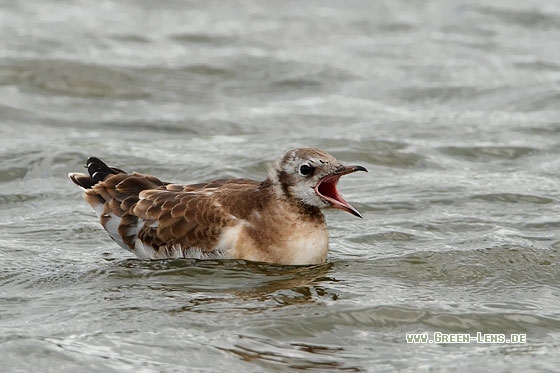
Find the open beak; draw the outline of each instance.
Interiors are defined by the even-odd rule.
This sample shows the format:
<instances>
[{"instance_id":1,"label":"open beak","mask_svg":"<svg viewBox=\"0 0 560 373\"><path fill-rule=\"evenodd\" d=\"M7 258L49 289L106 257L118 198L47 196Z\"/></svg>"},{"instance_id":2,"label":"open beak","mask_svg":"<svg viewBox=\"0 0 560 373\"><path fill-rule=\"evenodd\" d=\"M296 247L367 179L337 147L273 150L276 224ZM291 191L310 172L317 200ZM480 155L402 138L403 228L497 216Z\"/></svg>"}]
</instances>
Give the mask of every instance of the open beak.
<instances>
[{"instance_id":1,"label":"open beak","mask_svg":"<svg viewBox=\"0 0 560 373\"><path fill-rule=\"evenodd\" d=\"M319 180L318 184L314 188L316 193L323 199L329 202L333 208L337 208L348 212L358 217L362 218L362 215L346 201L342 197L337 188L337 184L341 176L358 171L363 171L367 172L367 168L357 165L352 166L344 166L338 169L330 175L325 176Z\"/></svg>"}]
</instances>

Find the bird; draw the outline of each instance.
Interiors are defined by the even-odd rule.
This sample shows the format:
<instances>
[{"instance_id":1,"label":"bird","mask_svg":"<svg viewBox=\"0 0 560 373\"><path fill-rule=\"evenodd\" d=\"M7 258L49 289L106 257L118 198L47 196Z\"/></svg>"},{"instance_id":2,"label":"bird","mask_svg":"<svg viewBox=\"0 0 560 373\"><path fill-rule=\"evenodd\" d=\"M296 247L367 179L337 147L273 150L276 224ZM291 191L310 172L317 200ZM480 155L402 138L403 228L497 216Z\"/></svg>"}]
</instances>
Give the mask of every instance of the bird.
<instances>
[{"instance_id":1,"label":"bird","mask_svg":"<svg viewBox=\"0 0 560 373\"><path fill-rule=\"evenodd\" d=\"M327 259L329 239L323 208L340 209L361 218L361 214L344 199L336 187L341 176L368 169L360 165L344 166L331 154L316 148L296 148L288 151L270 167L263 182L245 178L222 179L201 183L184 185L162 181L156 177L135 172L129 173L119 168L108 165L97 157L89 157L86 163L87 173L68 173L69 178L84 191L83 196L95 211L101 225L118 245L143 259L195 258L200 259L237 259L283 265L310 265L324 263Z\"/></svg>"}]
</instances>

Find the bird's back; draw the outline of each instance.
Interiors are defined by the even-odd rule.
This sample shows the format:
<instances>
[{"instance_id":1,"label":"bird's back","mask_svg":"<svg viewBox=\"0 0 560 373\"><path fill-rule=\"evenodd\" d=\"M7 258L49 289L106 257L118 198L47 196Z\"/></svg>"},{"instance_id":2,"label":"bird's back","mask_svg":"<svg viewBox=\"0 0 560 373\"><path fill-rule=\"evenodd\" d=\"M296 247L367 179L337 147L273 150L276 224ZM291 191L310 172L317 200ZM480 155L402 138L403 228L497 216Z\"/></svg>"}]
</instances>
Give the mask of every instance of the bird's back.
<instances>
[{"instance_id":1,"label":"bird's back","mask_svg":"<svg viewBox=\"0 0 560 373\"><path fill-rule=\"evenodd\" d=\"M255 207L255 200L247 197L259 190L261 183L247 179L218 180L207 183L184 185L166 183L152 176L135 173L129 174L119 169L108 166L97 158L90 158L87 165L89 174L70 174L70 178L85 190L84 197L96 212L101 224L109 234L111 238L124 248L143 258L194 257L227 257L225 247L217 247L225 229L236 225L241 217ZM230 203L232 200L244 202L238 204Z\"/></svg>"}]
</instances>

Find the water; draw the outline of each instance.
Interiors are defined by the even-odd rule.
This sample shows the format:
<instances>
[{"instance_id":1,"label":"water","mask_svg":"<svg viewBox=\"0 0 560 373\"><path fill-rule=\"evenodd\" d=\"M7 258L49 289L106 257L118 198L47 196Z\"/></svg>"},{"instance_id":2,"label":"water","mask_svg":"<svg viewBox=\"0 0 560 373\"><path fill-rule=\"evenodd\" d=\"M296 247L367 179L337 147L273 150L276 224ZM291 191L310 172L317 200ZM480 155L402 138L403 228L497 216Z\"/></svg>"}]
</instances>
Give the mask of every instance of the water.
<instances>
[{"instance_id":1,"label":"water","mask_svg":"<svg viewBox=\"0 0 560 373\"><path fill-rule=\"evenodd\" d=\"M557 2L507 1L338 2L332 1L233 2L69 1L0 1L0 261L0 354L3 371L109 372L238 371L439 371L556 371L560 361L560 232L560 113L560 7ZM233 261L142 261L131 257L108 238L66 173L81 170L88 155L97 155L121 168L154 174L167 181L196 182L224 177L264 178L268 163L293 146L318 146L348 164L363 164L371 172L351 175L341 181L340 190L365 216L364 221L339 211L326 212L332 240L328 264L309 267L281 267ZM406 344L406 333L526 334L527 343Z\"/></svg>"}]
</instances>

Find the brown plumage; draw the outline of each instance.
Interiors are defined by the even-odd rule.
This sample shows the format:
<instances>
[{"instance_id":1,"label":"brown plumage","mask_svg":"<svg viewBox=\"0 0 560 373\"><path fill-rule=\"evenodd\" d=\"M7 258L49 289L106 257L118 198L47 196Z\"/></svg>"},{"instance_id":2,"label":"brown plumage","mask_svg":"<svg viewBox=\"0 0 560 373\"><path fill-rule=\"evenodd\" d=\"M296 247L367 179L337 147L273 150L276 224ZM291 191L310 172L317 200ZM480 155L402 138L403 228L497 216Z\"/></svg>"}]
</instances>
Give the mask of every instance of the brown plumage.
<instances>
[{"instance_id":1,"label":"brown plumage","mask_svg":"<svg viewBox=\"0 0 560 373\"><path fill-rule=\"evenodd\" d=\"M360 213L344 200L336 188L337 182L342 175L361 170L366 171L362 166L343 167L333 156L318 149L303 148L289 151L270 169L268 177L263 182L247 179L223 179L201 184L181 185L163 182L152 176L126 172L120 169L108 166L99 159L92 157L87 160L88 174L74 173L68 174L72 181L84 190L84 198L95 210L103 227L119 245L141 257L155 259L177 257L216 258L232 258L283 264L312 264L324 262L328 248L328 234L321 208L332 207L341 209L360 217Z\"/></svg>"}]
</instances>

